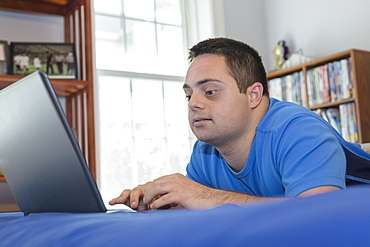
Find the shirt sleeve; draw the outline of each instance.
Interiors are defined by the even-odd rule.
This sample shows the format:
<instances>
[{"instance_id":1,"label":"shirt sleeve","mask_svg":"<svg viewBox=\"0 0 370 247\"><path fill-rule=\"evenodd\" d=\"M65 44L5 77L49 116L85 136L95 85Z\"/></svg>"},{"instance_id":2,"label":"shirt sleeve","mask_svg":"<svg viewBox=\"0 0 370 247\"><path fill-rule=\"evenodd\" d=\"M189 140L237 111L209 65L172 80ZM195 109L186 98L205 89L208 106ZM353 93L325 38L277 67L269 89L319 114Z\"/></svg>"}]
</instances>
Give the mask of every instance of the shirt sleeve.
<instances>
[{"instance_id":1,"label":"shirt sleeve","mask_svg":"<svg viewBox=\"0 0 370 247\"><path fill-rule=\"evenodd\" d=\"M294 197L307 190L321 186L336 186L340 188L345 188L346 158L342 147L333 131L324 123L314 118L297 117L289 122L279 134L279 141L276 145L276 161L282 177L282 182L285 189L285 196Z\"/></svg>"}]
</instances>

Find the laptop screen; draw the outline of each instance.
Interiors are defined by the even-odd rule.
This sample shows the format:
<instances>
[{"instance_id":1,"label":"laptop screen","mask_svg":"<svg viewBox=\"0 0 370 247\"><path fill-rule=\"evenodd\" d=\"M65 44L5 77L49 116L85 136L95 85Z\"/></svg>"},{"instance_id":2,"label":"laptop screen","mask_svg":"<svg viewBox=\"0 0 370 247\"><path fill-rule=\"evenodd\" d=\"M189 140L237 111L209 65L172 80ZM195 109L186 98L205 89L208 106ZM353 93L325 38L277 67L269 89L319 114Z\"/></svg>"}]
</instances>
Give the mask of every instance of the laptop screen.
<instances>
[{"instance_id":1,"label":"laptop screen","mask_svg":"<svg viewBox=\"0 0 370 247\"><path fill-rule=\"evenodd\" d=\"M42 71L37 71L4 89L0 93L0 169L2 169L11 191L21 211L28 213L51 212L105 212L106 209L77 142L65 116L63 110L47 77Z\"/></svg>"}]
</instances>

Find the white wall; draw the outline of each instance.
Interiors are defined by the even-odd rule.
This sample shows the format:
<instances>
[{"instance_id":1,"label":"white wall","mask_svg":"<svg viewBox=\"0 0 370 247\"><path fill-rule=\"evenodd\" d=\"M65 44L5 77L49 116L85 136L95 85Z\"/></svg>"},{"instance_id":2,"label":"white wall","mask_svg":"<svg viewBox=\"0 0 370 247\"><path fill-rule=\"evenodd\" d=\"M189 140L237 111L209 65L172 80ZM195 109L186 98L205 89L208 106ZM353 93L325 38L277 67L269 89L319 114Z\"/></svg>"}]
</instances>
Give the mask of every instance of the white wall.
<instances>
[{"instance_id":1,"label":"white wall","mask_svg":"<svg viewBox=\"0 0 370 247\"><path fill-rule=\"evenodd\" d=\"M50 15L40 15L20 13L16 12L4 11L0 11L0 40L5 40L11 42L64 42L64 26L63 17Z\"/></svg>"},{"instance_id":2,"label":"white wall","mask_svg":"<svg viewBox=\"0 0 370 247\"><path fill-rule=\"evenodd\" d=\"M231 38L242 41L248 44L258 51L264 60L268 56L268 52L266 48L268 46L266 36L266 19L265 14L264 1L260 0L224 0L225 36Z\"/></svg>"},{"instance_id":3,"label":"white wall","mask_svg":"<svg viewBox=\"0 0 370 247\"><path fill-rule=\"evenodd\" d=\"M305 55L317 58L343 51L352 48L370 50L370 1L368 0L309 0L304 1L300 0L224 0L225 16L225 32L227 36L237 38L250 44L258 50L262 56L267 70L273 69L273 58L272 51L277 42L281 39L285 39L291 51L302 49Z\"/></svg>"}]
</instances>

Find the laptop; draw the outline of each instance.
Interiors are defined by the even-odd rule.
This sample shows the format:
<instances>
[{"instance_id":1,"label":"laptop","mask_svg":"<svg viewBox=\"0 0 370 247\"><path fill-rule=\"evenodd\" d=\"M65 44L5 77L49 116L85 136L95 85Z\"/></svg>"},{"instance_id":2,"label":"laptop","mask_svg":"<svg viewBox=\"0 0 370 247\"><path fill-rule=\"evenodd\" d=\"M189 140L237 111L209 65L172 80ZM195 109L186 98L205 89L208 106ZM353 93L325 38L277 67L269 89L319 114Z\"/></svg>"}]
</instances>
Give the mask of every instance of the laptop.
<instances>
[{"instance_id":1,"label":"laptop","mask_svg":"<svg viewBox=\"0 0 370 247\"><path fill-rule=\"evenodd\" d=\"M63 212L86 213L107 211L101 196L74 135L69 125L61 105L46 74L39 70L0 91L0 168L3 172L9 187L20 210L24 213Z\"/></svg>"}]
</instances>

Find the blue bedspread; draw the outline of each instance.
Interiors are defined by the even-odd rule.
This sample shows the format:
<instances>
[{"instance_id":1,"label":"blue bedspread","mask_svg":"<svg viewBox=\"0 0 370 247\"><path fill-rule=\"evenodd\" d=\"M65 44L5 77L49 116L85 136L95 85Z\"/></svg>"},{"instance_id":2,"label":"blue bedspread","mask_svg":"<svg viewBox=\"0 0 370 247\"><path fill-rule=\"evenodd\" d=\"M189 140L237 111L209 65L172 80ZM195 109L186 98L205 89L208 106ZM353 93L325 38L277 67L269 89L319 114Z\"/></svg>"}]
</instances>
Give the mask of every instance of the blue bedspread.
<instances>
[{"instance_id":1,"label":"blue bedspread","mask_svg":"<svg viewBox=\"0 0 370 247\"><path fill-rule=\"evenodd\" d=\"M128 212L85 214L51 213L32 215L6 222L0 222L0 246L370 246L370 186L361 186L345 190L337 191L305 198L297 198L285 201L243 207L232 205L225 205L215 209L199 211L171 210L138 212L126 213Z\"/></svg>"}]
</instances>

